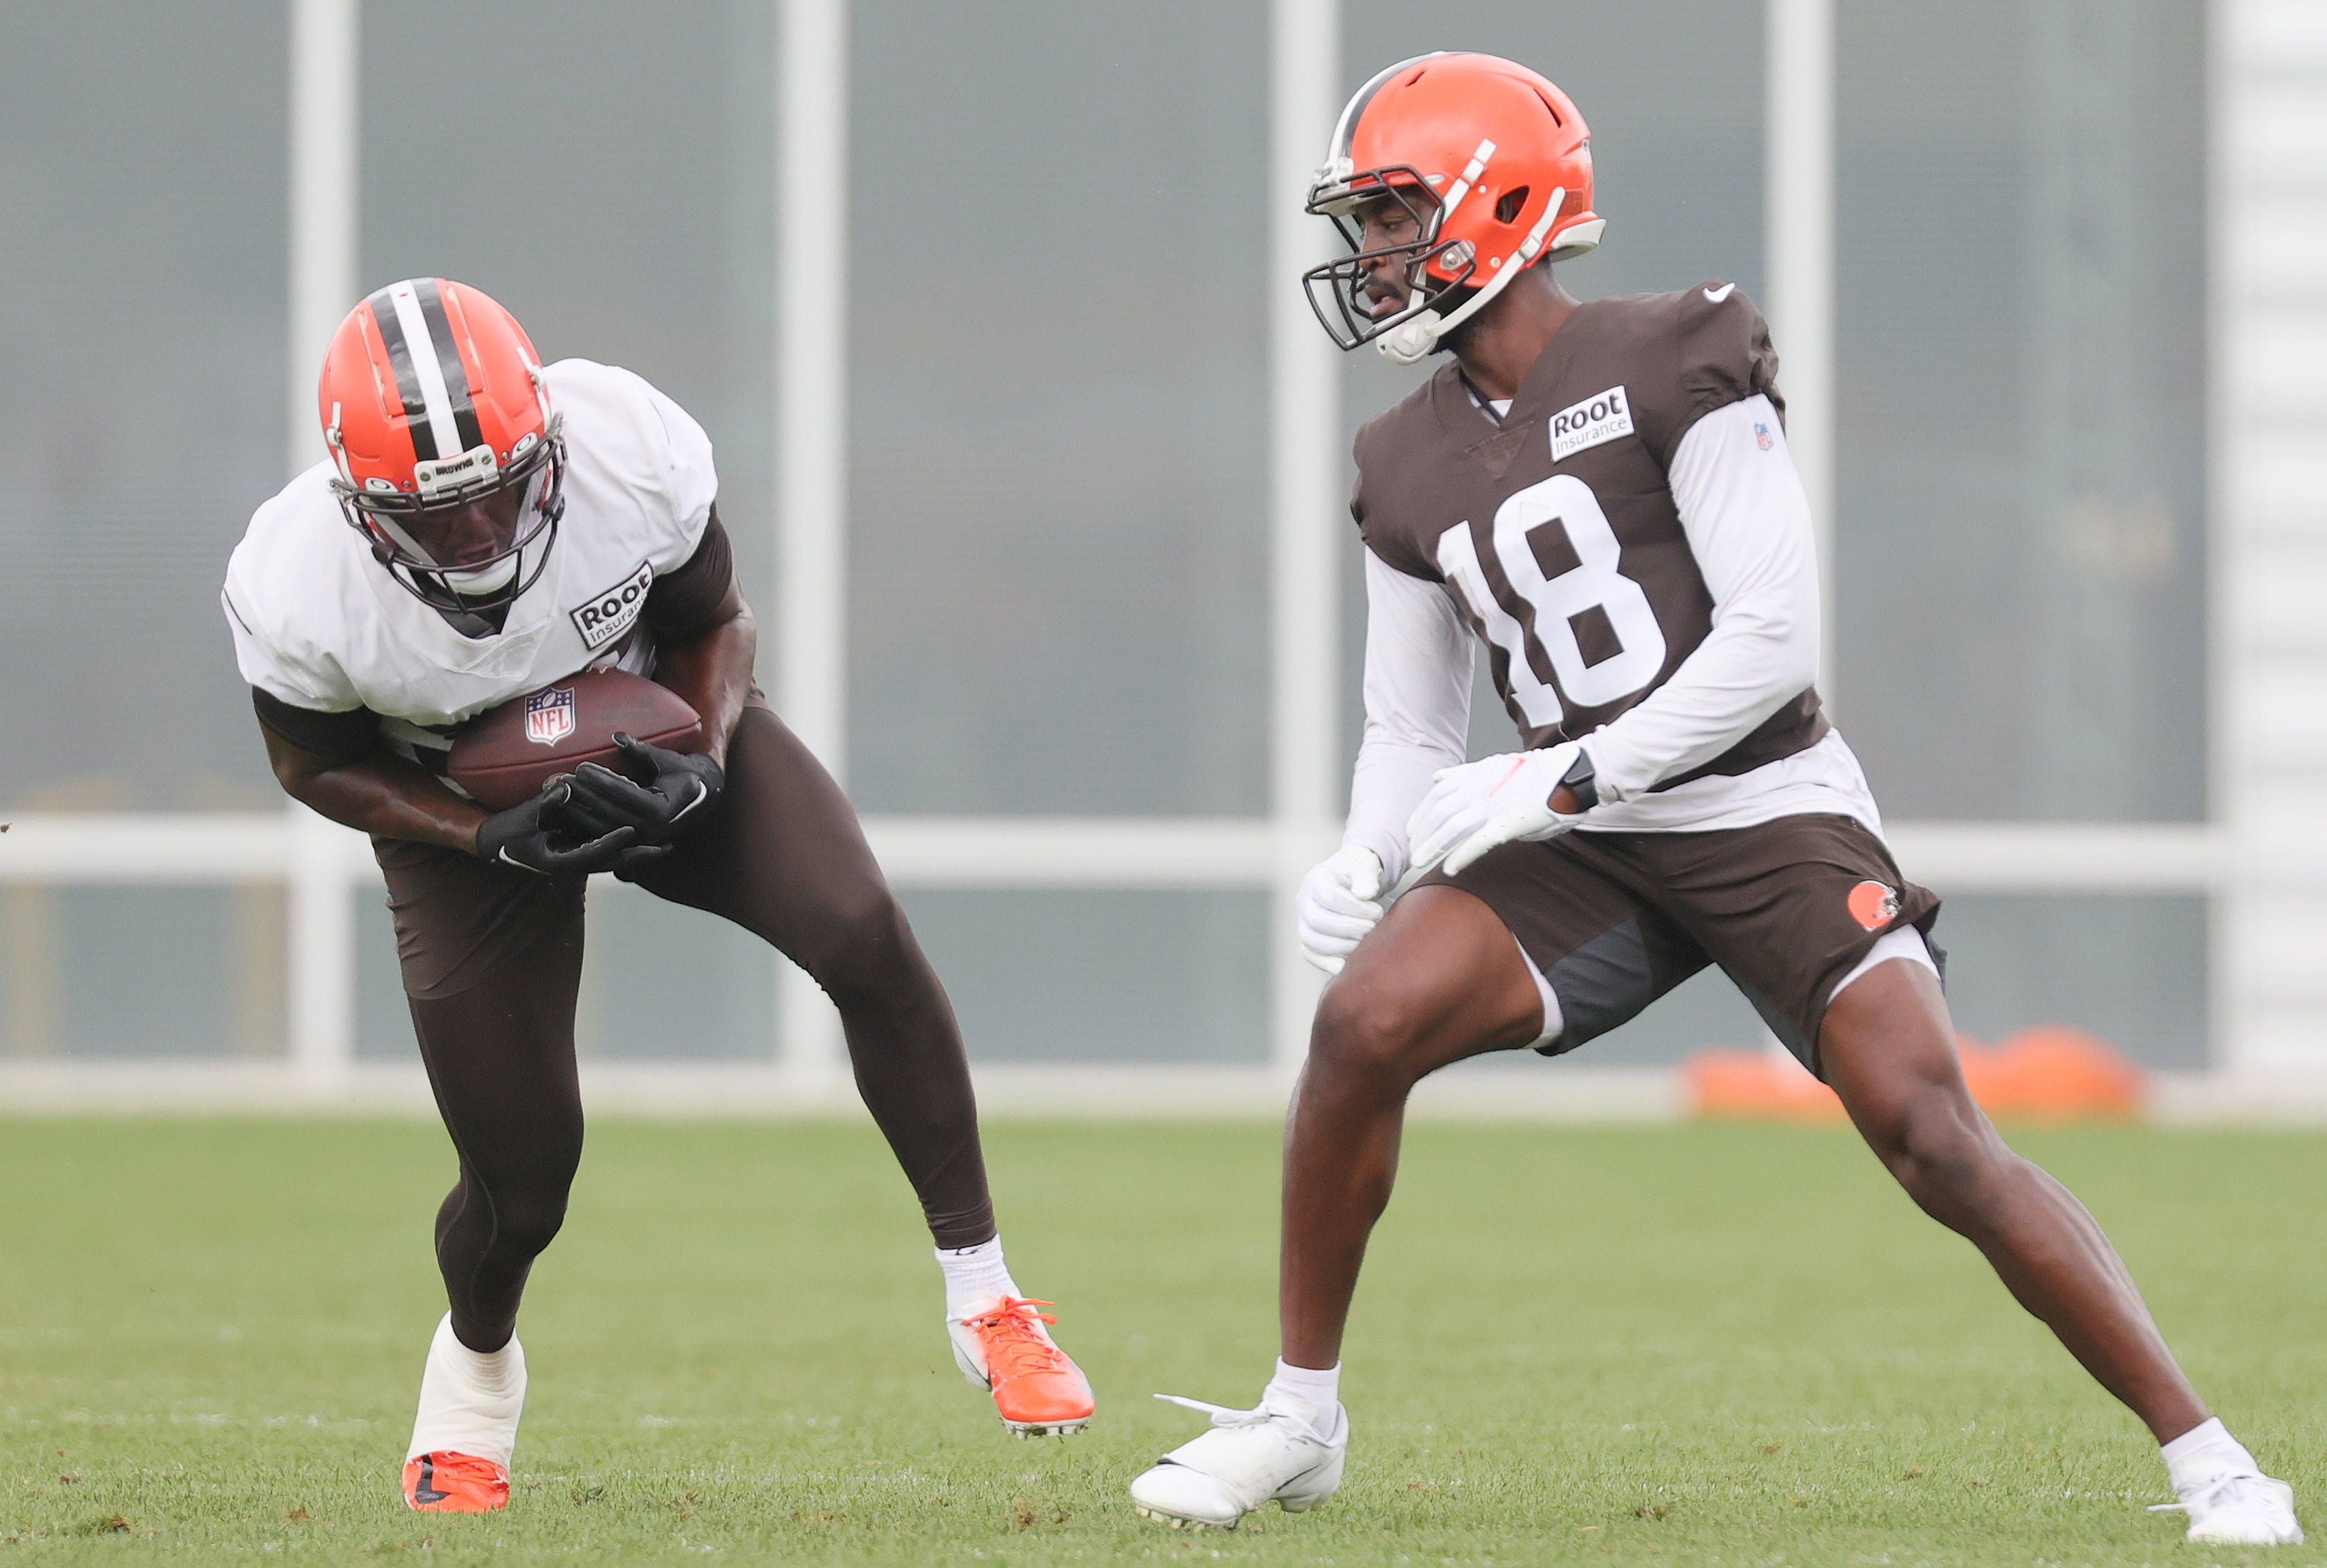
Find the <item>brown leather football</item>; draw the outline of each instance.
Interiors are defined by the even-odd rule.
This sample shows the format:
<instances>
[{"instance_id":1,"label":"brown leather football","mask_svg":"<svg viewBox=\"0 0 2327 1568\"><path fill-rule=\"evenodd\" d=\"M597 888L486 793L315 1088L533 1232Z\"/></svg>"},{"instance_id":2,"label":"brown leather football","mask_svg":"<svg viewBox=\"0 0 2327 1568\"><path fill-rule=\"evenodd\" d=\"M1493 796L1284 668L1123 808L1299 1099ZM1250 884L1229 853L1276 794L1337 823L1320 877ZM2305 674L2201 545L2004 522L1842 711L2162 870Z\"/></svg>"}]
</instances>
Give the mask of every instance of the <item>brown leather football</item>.
<instances>
[{"instance_id":1,"label":"brown leather football","mask_svg":"<svg viewBox=\"0 0 2327 1568\"><path fill-rule=\"evenodd\" d=\"M552 776L573 772L581 763L593 761L618 771L633 772L612 738L618 732L678 752L694 752L702 750L702 725L697 713L682 696L650 679L614 668L585 671L481 713L469 721L453 741L448 761L449 776L481 805L498 812L531 798Z\"/></svg>"}]
</instances>

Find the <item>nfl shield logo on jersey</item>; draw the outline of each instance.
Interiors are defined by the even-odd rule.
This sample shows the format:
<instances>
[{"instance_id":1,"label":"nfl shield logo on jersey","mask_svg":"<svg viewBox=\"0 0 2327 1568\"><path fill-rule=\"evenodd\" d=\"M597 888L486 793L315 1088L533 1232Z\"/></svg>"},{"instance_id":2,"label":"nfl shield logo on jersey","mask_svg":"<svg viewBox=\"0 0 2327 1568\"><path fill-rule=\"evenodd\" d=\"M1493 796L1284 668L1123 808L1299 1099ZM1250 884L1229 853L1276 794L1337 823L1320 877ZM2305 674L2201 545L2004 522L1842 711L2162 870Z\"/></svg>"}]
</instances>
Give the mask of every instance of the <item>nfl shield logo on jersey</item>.
<instances>
[{"instance_id":1,"label":"nfl shield logo on jersey","mask_svg":"<svg viewBox=\"0 0 2327 1568\"><path fill-rule=\"evenodd\" d=\"M1766 424L1756 422L1753 426L1758 448L1765 452L1771 450L1773 443L1772 437Z\"/></svg>"},{"instance_id":2,"label":"nfl shield logo on jersey","mask_svg":"<svg viewBox=\"0 0 2327 1568\"><path fill-rule=\"evenodd\" d=\"M554 687L528 696L525 706L525 731L528 742L554 746L573 733L575 727L575 687Z\"/></svg>"}]
</instances>

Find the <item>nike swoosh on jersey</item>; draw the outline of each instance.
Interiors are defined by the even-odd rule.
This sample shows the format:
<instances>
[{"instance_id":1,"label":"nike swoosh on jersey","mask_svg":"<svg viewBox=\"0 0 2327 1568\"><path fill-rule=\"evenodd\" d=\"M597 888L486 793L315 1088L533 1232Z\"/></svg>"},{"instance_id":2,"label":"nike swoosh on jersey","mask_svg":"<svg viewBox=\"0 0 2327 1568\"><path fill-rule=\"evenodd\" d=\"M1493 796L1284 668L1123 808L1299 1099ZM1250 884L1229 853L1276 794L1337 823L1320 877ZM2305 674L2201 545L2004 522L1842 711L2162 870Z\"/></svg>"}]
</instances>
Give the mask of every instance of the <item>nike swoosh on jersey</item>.
<instances>
[{"instance_id":1,"label":"nike swoosh on jersey","mask_svg":"<svg viewBox=\"0 0 2327 1568\"><path fill-rule=\"evenodd\" d=\"M1734 282L1723 285L1718 290L1707 287L1702 290L1705 298L1710 303L1717 304L1724 302L1734 289L1735 285Z\"/></svg>"}]
</instances>

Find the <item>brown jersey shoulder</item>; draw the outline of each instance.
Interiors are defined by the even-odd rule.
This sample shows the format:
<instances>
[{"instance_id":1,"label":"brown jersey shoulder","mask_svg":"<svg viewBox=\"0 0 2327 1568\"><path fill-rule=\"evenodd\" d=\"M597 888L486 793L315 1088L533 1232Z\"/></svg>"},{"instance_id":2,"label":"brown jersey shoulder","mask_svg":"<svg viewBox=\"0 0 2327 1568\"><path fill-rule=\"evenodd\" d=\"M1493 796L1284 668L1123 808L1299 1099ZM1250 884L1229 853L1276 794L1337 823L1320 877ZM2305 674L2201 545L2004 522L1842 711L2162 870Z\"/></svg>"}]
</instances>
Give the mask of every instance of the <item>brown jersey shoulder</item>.
<instances>
[{"instance_id":1,"label":"brown jersey shoulder","mask_svg":"<svg viewBox=\"0 0 2327 1568\"><path fill-rule=\"evenodd\" d=\"M1457 510L1486 504L1527 434L1516 421L1500 425L1472 401L1451 357L1396 406L1362 425L1353 444L1358 474L1351 499L1351 514L1367 546L1388 565L1406 574L1435 582L1443 578L1414 525L1441 516L1451 504Z\"/></svg>"},{"instance_id":2,"label":"brown jersey shoulder","mask_svg":"<svg viewBox=\"0 0 2327 1568\"><path fill-rule=\"evenodd\" d=\"M1435 565L1414 550L1406 531L1371 527L1372 518L1439 514L1454 493L1497 487L1540 435L1545 451L1518 467L1575 466L1604 473L1617 452L1585 460L1582 454L1632 435L1626 447L1646 458L1660 479L1683 435L1705 413L1758 394L1768 396L1782 415L1776 356L1759 310L1734 285L1717 279L1684 290L1603 298L1579 305L1524 379L1509 414L1500 425L1474 404L1450 359L1393 407L1363 425L1354 445L1358 473L1351 510L1367 541L1388 564L1412 574L1436 579ZM1616 479L1629 488L1653 481L1632 463ZM1572 451L1561 439L1568 425L1577 432Z\"/></svg>"},{"instance_id":3,"label":"brown jersey shoulder","mask_svg":"<svg viewBox=\"0 0 2327 1568\"><path fill-rule=\"evenodd\" d=\"M1549 373L1541 393L1556 411L1593 394L1603 384L1624 387L1635 427L1659 468L1667 467L1682 436L1706 413L1756 395L1767 395L1782 414L1782 399L1777 387L1778 359L1762 317L1749 297L1731 282L1716 279L1680 291L1607 297L1583 304L1554 341L1538 368ZM1571 331L1576 335L1564 356L1556 352Z\"/></svg>"}]
</instances>

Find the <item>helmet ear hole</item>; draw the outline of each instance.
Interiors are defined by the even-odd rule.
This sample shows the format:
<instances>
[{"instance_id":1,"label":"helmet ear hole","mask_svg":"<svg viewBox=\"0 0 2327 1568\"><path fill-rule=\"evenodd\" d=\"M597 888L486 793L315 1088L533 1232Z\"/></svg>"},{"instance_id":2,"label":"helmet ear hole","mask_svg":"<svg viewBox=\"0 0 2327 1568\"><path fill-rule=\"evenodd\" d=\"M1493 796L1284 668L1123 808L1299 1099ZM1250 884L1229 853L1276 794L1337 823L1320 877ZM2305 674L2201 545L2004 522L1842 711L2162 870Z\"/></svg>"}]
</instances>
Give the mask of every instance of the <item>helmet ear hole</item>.
<instances>
[{"instance_id":1,"label":"helmet ear hole","mask_svg":"<svg viewBox=\"0 0 2327 1568\"><path fill-rule=\"evenodd\" d=\"M1507 225L1517 220L1530 193L1530 187L1523 185L1508 191L1497 201L1494 210L1495 221Z\"/></svg>"}]
</instances>

